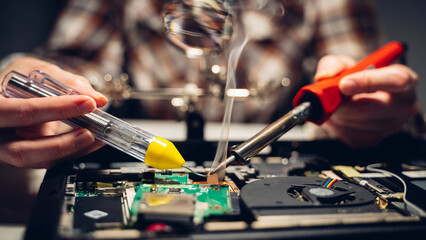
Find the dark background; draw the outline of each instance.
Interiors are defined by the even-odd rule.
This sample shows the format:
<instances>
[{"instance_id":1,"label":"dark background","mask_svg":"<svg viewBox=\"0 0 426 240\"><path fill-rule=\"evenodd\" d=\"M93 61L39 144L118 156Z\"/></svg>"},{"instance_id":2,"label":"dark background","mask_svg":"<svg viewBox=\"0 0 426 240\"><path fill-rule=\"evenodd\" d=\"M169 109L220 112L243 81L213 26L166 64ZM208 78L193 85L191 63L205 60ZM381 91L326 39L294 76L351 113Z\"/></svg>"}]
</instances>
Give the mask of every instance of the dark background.
<instances>
[{"instance_id":1,"label":"dark background","mask_svg":"<svg viewBox=\"0 0 426 240\"><path fill-rule=\"evenodd\" d=\"M0 59L11 52L28 52L43 42L51 29L60 8L63 4L64 0L2 0L0 3ZM406 42L409 47L407 62L420 76L419 85L417 91L423 112L426 112L426 83L424 79L426 75L426 62L424 59L426 52L426 1L422 0L411 0L407 1L399 0L375 0L378 7L379 24L385 36L385 40L397 40Z\"/></svg>"},{"instance_id":2,"label":"dark background","mask_svg":"<svg viewBox=\"0 0 426 240\"><path fill-rule=\"evenodd\" d=\"M408 44L407 65L414 69L419 75L419 82L417 90L417 94L421 105L422 111L426 113L426 62L425 58L426 54L426 1L422 0L410 0L406 1L398 0L375 0L376 4L378 7L378 18L380 28L384 34L386 40L397 40L402 41Z\"/></svg>"}]
</instances>

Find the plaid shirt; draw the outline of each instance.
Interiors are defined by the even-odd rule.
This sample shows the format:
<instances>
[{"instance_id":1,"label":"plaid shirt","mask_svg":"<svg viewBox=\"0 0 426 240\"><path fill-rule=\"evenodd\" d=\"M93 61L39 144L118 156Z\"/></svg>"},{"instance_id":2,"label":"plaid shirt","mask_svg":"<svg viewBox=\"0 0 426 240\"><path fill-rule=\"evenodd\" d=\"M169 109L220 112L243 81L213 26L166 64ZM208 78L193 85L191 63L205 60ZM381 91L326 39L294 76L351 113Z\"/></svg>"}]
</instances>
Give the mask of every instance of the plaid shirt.
<instances>
[{"instance_id":1,"label":"plaid shirt","mask_svg":"<svg viewBox=\"0 0 426 240\"><path fill-rule=\"evenodd\" d=\"M263 97L249 98L245 101L237 101L234 106L233 121L267 122L280 116L288 110L293 96L302 85L308 83L314 74L317 61L326 54L347 55L359 59L378 47L378 37L372 1L332 0L285 0L273 2L282 4L284 14L272 14L280 8L259 9L259 0L244 1L244 9L237 13L242 20L245 30L251 37L240 58L236 74L237 87L265 92ZM60 16L48 43L44 49L42 55L60 65L85 76L96 86L102 86L105 73L115 78L124 72L129 75L130 84L137 90L156 90L164 88L180 88L184 86L189 61L182 50L171 44L164 36L163 19L161 13L168 1L122 0L101 1L70 0ZM155 118L177 118L177 111L168 100L149 99L141 101L141 116ZM222 120L223 107L219 98L201 100L197 106L207 120L214 121ZM215 64L227 66L223 56L215 56L211 61ZM208 89L210 85L201 76L197 82L199 86Z\"/></svg>"}]
</instances>

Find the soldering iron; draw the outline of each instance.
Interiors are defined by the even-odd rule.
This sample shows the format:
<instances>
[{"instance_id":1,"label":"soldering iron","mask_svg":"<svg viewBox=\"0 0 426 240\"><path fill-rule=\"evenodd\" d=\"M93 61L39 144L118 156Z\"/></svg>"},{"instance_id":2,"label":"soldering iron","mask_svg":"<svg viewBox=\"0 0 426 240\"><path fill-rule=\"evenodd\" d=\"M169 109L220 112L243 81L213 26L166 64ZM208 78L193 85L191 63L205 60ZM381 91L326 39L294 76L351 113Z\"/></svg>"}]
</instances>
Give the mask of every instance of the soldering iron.
<instances>
[{"instance_id":1,"label":"soldering iron","mask_svg":"<svg viewBox=\"0 0 426 240\"><path fill-rule=\"evenodd\" d=\"M245 142L230 150L230 156L209 173L213 174L233 163L242 164L247 164L250 158L267 146L280 138L285 133L292 129L293 127L306 121L310 121L320 125L326 121L344 100L343 96L339 88L340 80L347 75L370 68L380 68L389 65L399 58L404 52L404 45L396 41L393 41L380 48L360 61L354 66L343 71L333 77L322 79L314 83L301 88L293 100L294 109L279 119L269 125Z\"/></svg>"}]
</instances>

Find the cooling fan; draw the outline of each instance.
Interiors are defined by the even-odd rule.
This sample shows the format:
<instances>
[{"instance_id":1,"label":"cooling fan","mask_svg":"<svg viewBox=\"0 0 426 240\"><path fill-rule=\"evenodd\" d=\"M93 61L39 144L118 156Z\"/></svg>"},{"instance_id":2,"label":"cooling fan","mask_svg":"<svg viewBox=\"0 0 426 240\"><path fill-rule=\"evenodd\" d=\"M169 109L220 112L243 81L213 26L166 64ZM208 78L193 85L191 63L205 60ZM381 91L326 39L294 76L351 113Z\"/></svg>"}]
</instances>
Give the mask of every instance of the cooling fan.
<instances>
[{"instance_id":1,"label":"cooling fan","mask_svg":"<svg viewBox=\"0 0 426 240\"><path fill-rule=\"evenodd\" d=\"M378 210L374 207L374 196L366 189L360 186L344 181L338 181L334 179L328 179L309 177L279 177L260 180L248 184L241 189L241 197L246 207L250 209L255 216L270 215L297 214L309 214L344 213L375 212Z\"/></svg>"}]
</instances>

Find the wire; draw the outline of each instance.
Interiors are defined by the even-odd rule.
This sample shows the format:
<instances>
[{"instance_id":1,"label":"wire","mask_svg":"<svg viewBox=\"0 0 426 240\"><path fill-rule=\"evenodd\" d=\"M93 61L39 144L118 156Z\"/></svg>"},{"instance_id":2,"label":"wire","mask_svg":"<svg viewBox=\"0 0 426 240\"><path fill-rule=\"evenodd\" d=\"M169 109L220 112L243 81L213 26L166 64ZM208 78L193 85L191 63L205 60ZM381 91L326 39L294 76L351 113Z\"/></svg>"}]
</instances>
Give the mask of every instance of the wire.
<instances>
[{"instance_id":1,"label":"wire","mask_svg":"<svg viewBox=\"0 0 426 240\"><path fill-rule=\"evenodd\" d=\"M402 178L395 174L389 171L377 168L382 167L382 164L377 163L375 164L371 164L366 167L367 170L370 171L377 172L385 174L388 174L398 179L403 185L404 191L403 196L403 200L405 204L413 209L422 217L426 217L426 212L422 209L413 203L409 201L406 197L407 191L407 187L405 182Z\"/></svg>"},{"instance_id":2,"label":"wire","mask_svg":"<svg viewBox=\"0 0 426 240\"><path fill-rule=\"evenodd\" d=\"M186 166L181 166L184 168L190 171L194 174L198 176L207 178L208 176L209 175L202 174L197 172L190 168Z\"/></svg>"},{"instance_id":3,"label":"wire","mask_svg":"<svg viewBox=\"0 0 426 240\"><path fill-rule=\"evenodd\" d=\"M338 179L333 179L331 178L329 179L324 183L322 187L327 188L331 188L331 187L337 180Z\"/></svg>"},{"instance_id":4,"label":"wire","mask_svg":"<svg viewBox=\"0 0 426 240\"><path fill-rule=\"evenodd\" d=\"M334 183L338 181L338 179L332 179L332 181L327 184L326 188L331 188L331 187Z\"/></svg>"},{"instance_id":5,"label":"wire","mask_svg":"<svg viewBox=\"0 0 426 240\"><path fill-rule=\"evenodd\" d=\"M323 187L327 187L327 185L333 180L331 178L329 179L324 183Z\"/></svg>"}]
</instances>

